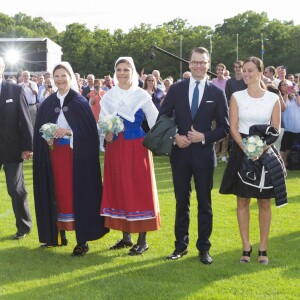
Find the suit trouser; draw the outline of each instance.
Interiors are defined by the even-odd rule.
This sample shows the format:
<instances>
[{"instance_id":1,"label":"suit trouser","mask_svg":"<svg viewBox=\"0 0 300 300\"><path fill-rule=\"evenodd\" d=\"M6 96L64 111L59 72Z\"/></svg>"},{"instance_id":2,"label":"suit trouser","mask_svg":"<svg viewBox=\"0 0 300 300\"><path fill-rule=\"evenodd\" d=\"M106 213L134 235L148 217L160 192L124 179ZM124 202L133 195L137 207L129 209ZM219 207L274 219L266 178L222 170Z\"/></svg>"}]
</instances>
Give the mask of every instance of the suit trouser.
<instances>
[{"instance_id":1,"label":"suit trouser","mask_svg":"<svg viewBox=\"0 0 300 300\"><path fill-rule=\"evenodd\" d=\"M18 231L23 233L27 233L31 230L32 224L31 217L28 204L27 193L25 186L24 180L23 167L23 162L18 162L16 163L5 163L3 164L6 177L7 191L12 200L12 205L16 220L16 226Z\"/></svg>"},{"instance_id":2,"label":"suit trouser","mask_svg":"<svg viewBox=\"0 0 300 300\"><path fill-rule=\"evenodd\" d=\"M32 125L34 128L37 112L37 108L36 104L32 105L29 105L29 109L31 120Z\"/></svg>"},{"instance_id":3,"label":"suit trouser","mask_svg":"<svg viewBox=\"0 0 300 300\"><path fill-rule=\"evenodd\" d=\"M198 209L198 237L196 246L199 251L208 250L210 249L211 244L209 240L212 230L212 222L211 191L213 184L213 176L214 168L200 168L192 164L187 164L183 165L177 164L172 164L173 181L176 200L175 232L176 241L175 242L175 249L182 250L186 249L189 243L190 204L191 182L192 175L194 176L196 195L197 193Z\"/></svg>"}]
</instances>

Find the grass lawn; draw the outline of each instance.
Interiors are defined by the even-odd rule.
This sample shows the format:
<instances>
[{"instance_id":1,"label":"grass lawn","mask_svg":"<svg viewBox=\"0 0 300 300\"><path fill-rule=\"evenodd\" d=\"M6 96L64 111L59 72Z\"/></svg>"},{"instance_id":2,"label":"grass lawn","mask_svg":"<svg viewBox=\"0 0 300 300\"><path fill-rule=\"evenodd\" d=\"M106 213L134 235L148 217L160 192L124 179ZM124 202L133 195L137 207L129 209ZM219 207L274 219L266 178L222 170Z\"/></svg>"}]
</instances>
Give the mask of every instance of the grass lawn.
<instances>
[{"instance_id":1,"label":"grass lawn","mask_svg":"<svg viewBox=\"0 0 300 300\"><path fill-rule=\"evenodd\" d=\"M65 247L60 247L45 249L40 248L36 229L32 184L32 162L25 162L25 174L33 223L33 230L24 240L16 241L11 239L16 230L10 199L6 191L4 172L0 171L0 299L300 299L300 217L300 171L288 171L287 184L289 205L277 209L273 201L273 215L268 252L270 263L266 266L257 263L257 255L259 236L256 200L251 203L251 224L250 233L253 250L251 263L241 265L239 261L242 250L235 213L236 201L233 195L220 195L218 191L225 164L221 163L215 170L214 187L212 193L214 217L214 226L211 238L212 247L210 252L214 260L213 264L208 266L200 263L198 259L198 252L195 246L197 234L195 192L192 193L191 208L190 242L188 255L177 261L167 261L166 257L174 250L174 226L175 204L169 163L167 157L155 157L155 166L162 220L161 230L148 233L149 250L139 257L131 257L127 255L128 249L116 251L108 250L109 246L115 243L121 236L120 232L112 231L100 240L90 242L90 251L85 257L75 258L70 255L76 243L74 232L68 233L69 245ZM133 235L135 241L138 235Z\"/></svg>"}]
</instances>

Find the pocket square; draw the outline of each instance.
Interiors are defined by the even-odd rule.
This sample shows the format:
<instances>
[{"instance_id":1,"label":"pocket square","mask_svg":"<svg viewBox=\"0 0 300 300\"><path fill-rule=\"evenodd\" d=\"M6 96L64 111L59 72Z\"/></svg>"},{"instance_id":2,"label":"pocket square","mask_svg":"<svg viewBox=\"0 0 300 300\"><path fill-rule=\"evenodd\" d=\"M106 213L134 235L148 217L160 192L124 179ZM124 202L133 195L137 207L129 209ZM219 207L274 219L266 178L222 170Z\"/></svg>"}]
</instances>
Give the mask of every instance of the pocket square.
<instances>
[{"instance_id":1,"label":"pocket square","mask_svg":"<svg viewBox=\"0 0 300 300\"><path fill-rule=\"evenodd\" d=\"M12 103L13 101L13 99L9 99L5 101L7 102L5 103Z\"/></svg>"},{"instance_id":2,"label":"pocket square","mask_svg":"<svg viewBox=\"0 0 300 300\"><path fill-rule=\"evenodd\" d=\"M206 103L213 103L215 101L206 101Z\"/></svg>"}]
</instances>

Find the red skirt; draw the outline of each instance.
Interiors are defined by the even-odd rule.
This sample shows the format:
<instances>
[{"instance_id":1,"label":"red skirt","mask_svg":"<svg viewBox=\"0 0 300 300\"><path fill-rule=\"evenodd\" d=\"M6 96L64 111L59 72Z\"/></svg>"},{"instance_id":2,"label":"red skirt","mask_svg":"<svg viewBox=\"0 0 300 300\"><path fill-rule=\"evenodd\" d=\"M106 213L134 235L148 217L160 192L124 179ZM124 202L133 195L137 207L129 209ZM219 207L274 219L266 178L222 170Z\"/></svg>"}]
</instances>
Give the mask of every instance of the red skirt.
<instances>
[{"instance_id":1,"label":"red skirt","mask_svg":"<svg viewBox=\"0 0 300 300\"><path fill-rule=\"evenodd\" d=\"M52 165L52 169L55 195L57 212L57 224L58 230L74 230L75 228L73 202L73 150L71 149L69 144L63 145L58 145L57 139L54 142L53 149L50 149L50 157Z\"/></svg>"},{"instance_id":2,"label":"red skirt","mask_svg":"<svg viewBox=\"0 0 300 300\"><path fill-rule=\"evenodd\" d=\"M160 216L157 192L154 170L152 155L150 151L142 145L143 138L125 140L122 132L115 141L106 145L104 168L103 195L102 196L101 215L105 217L105 227L122 231L133 233L152 231L156 230L160 228Z\"/></svg>"}]
</instances>

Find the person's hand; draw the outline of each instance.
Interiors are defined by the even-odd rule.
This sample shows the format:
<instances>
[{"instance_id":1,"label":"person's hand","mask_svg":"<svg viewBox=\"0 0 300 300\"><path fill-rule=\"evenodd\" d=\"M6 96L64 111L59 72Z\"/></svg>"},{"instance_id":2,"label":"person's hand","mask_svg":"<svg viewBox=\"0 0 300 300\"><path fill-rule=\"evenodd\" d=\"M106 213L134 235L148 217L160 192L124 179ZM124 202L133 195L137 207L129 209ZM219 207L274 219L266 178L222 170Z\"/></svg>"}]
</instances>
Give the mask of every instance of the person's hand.
<instances>
[{"instance_id":1,"label":"person's hand","mask_svg":"<svg viewBox=\"0 0 300 300\"><path fill-rule=\"evenodd\" d=\"M105 135L105 140L108 142L112 142L113 140L113 134L109 132L108 131Z\"/></svg>"},{"instance_id":2,"label":"person's hand","mask_svg":"<svg viewBox=\"0 0 300 300\"><path fill-rule=\"evenodd\" d=\"M206 139L205 138L204 134L195 130L192 125L190 132L189 130L187 136L191 143L197 143L201 142Z\"/></svg>"},{"instance_id":3,"label":"person's hand","mask_svg":"<svg viewBox=\"0 0 300 300\"><path fill-rule=\"evenodd\" d=\"M175 137L175 141L176 145L180 148L184 148L188 147L191 143L189 139L188 140L187 136L183 135L176 135Z\"/></svg>"},{"instance_id":4,"label":"person's hand","mask_svg":"<svg viewBox=\"0 0 300 300\"><path fill-rule=\"evenodd\" d=\"M71 134L70 130L65 128L57 128L54 132L54 138L59 139L57 138L62 138L66 135L70 136Z\"/></svg>"},{"instance_id":5,"label":"person's hand","mask_svg":"<svg viewBox=\"0 0 300 300\"><path fill-rule=\"evenodd\" d=\"M22 159L27 160L31 159L33 155L33 152L29 151L23 151L22 154Z\"/></svg>"},{"instance_id":6,"label":"person's hand","mask_svg":"<svg viewBox=\"0 0 300 300\"><path fill-rule=\"evenodd\" d=\"M47 142L49 146L52 146L54 142L54 139L52 138L47 141Z\"/></svg>"}]
</instances>

